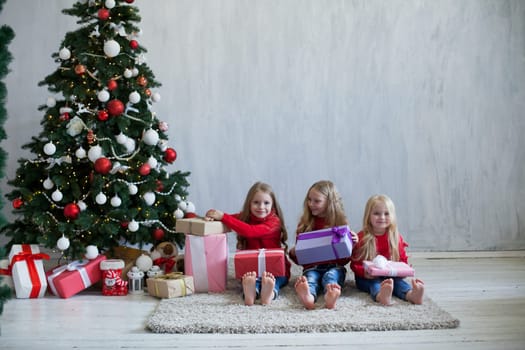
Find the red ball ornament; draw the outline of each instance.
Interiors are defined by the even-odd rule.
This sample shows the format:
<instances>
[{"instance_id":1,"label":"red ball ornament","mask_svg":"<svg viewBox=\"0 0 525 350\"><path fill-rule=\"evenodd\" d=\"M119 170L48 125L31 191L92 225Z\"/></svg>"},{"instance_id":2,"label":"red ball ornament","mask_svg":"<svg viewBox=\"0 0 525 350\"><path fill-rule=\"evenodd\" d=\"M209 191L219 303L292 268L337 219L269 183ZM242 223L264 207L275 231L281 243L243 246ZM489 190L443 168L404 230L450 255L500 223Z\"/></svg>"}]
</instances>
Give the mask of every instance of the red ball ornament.
<instances>
[{"instance_id":1,"label":"red ball ornament","mask_svg":"<svg viewBox=\"0 0 525 350\"><path fill-rule=\"evenodd\" d=\"M118 84L116 80L112 79L110 79L107 84L107 87L109 91L111 91L115 90L118 86Z\"/></svg>"},{"instance_id":2,"label":"red ball ornament","mask_svg":"<svg viewBox=\"0 0 525 350\"><path fill-rule=\"evenodd\" d=\"M109 119L109 115L107 111L105 110L99 110L97 116L100 121L105 121Z\"/></svg>"},{"instance_id":3,"label":"red ball ornament","mask_svg":"<svg viewBox=\"0 0 525 350\"><path fill-rule=\"evenodd\" d=\"M22 207L23 203L23 200L20 198L16 198L12 201L12 205L14 209L18 209Z\"/></svg>"},{"instance_id":4,"label":"red ball ornament","mask_svg":"<svg viewBox=\"0 0 525 350\"><path fill-rule=\"evenodd\" d=\"M156 191L158 192L162 192L164 188L164 186L162 182L163 181L157 180L156 181Z\"/></svg>"},{"instance_id":5,"label":"red ball ornament","mask_svg":"<svg viewBox=\"0 0 525 350\"><path fill-rule=\"evenodd\" d=\"M172 148L167 148L164 155L164 160L168 162L169 163L171 163L175 161L177 157L177 152Z\"/></svg>"},{"instance_id":6,"label":"red ball ornament","mask_svg":"<svg viewBox=\"0 0 525 350\"><path fill-rule=\"evenodd\" d=\"M112 164L110 160L109 159L104 157L100 157L95 161L94 166L95 171L96 171L101 174L105 175L109 173L109 172L112 168Z\"/></svg>"},{"instance_id":7,"label":"red ball ornament","mask_svg":"<svg viewBox=\"0 0 525 350\"><path fill-rule=\"evenodd\" d=\"M138 41L134 40L131 40L129 43L130 48L134 50L138 48L139 44L138 45Z\"/></svg>"},{"instance_id":8,"label":"red ball ornament","mask_svg":"<svg viewBox=\"0 0 525 350\"><path fill-rule=\"evenodd\" d=\"M129 224L129 222L127 221L122 221L124 222L120 222L122 223L120 224L123 229L127 229L127 228Z\"/></svg>"},{"instance_id":9,"label":"red ball ornament","mask_svg":"<svg viewBox=\"0 0 525 350\"><path fill-rule=\"evenodd\" d=\"M64 215L66 218L74 220L77 219L80 213L80 209L79 206L75 203L68 203L64 208Z\"/></svg>"},{"instance_id":10,"label":"red ball ornament","mask_svg":"<svg viewBox=\"0 0 525 350\"><path fill-rule=\"evenodd\" d=\"M98 10L98 17L99 19L104 21L108 19L110 15L110 11L109 10L105 8L100 8L102 9Z\"/></svg>"},{"instance_id":11,"label":"red ball ornament","mask_svg":"<svg viewBox=\"0 0 525 350\"><path fill-rule=\"evenodd\" d=\"M151 168L149 164L148 163L144 163L144 164L140 166L138 171L140 175L145 176L149 175L151 170Z\"/></svg>"},{"instance_id":12,"label":"red ball ornament","mask_svg":"<svg viewBox=\"0 0 525 350\"><path fill-rule=\"evenodd\" d=\"M86 72L86 68L85 66L81 64L77 64L74 69L75 73L78 75L82 75Z\"/></svg>"},{"instance_id":13,"label":"red ball ornament","mask_svg":"<svg viewBox=\"0 0 525 350\"><path fill-rule=\"evenodd\" d=\"M163 230L160 228L155 228L152 233L152 238L158 241L159 241L163 239L165 234L164 230Z\"/></svg>"},{"instance_id":14,"label":"red ball ornament","mask_svg":"<svg viewBox=\"0 0 525 350\"><path fill-rule=\"evenodd\" d=\"M107 103L107 109L111 117L112 116L117 116L121 115L124 111L124 105L121 101L117 99L113 99Z\"/></svg>"},{"instance_id":15,"label":"red ball ornament","mask_svg":"<svg viewBox=\"0 0 525 350\"><path fill-rule=\"evenodd\" d=\"M134 0L126 0L126 2L131 4L132 2L133 4Z\"/></svg>"}]
</instances>

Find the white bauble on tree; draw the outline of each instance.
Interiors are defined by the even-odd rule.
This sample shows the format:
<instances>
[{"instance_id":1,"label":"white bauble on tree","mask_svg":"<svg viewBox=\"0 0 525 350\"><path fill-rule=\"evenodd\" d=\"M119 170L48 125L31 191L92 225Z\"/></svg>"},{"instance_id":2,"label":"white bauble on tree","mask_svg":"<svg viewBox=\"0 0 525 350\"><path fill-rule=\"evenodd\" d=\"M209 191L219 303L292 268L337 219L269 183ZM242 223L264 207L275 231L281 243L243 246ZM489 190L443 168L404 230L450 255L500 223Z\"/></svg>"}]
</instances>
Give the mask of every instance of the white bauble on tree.
<instances>
[{"instance_id":1,"label":"white bauble on tree","mask_svg":"<svg viewBox=\"0 0 525 350\"><path fill-rule=\"evenodd\" d=\"M131 195L134 195L138 193L138 187L134 184L129 184L128 186L128 190Z\"/></svg>"},{"instance_id":2,"label":"white bauble on tree","mask_svg":"<svg viewBox=\"0 0 525 350\"><path fill-rule=\"evenodd\" d=\"M146 204L150 206L154 204L156 199L156 197L154 193L152 192L146 192L145 194L144 192L143 198Z\"/></svg>"},{"instance_id":3,"label":"white bauble on tree","mask_svg":"<svg viewBox=\"0 0 525 350\"><path fill-rule=\"evenodd\" d=\"M43 183L43 187L47 190L49 190L53 188L54 186L54 184L52 180L49 177L45 179Z\"/></svg>"},{"instance_id":4,"label":"white bauble on tree","mask_svg":"<svg viewBox=\"0 0 525 350\"><path fill-rule=\"evenodd\" d=\"M64 47L59 51L59 55L60 59L65 60L69 59L71 57L71 53L69 49Z\"/></svg>"},{"instance_id":5,"label":"white bauble on tree","mask_svg":"<svg viewBox=\"0 0 525 350\"><path fill-rule=\"evenodd\" d=\"M50 156L54 154L55 154L56 150L56 146L51 142L49 142L44 145L43 150L45 154Z\"/></svg>"},{"instance_id":6,"label":"white bauble on tree","mask_svg":"<svg viewBox=\"0 0 525 350\"><path fill-rule=\"evenodd\" d=\"M106 90L102 90L98 92L97 97L100 102L105 102L109 101L110 97L110 93Z\"/></svg>"},{"instance_id":7,"label":"white bauble on tree","mask_svg":"<svg viewBox=\"0 0 525 350\"><path fill-rule=\"evenodd\" d=\"M122 145L126 143L128 139L128 137L123 133L121 133L117 135L116 138L117 143L118 143Z\"/></svg>"},{"instance_id":8,"label":"white bauble on tree","mask_svg":"<svg viewBox=\"0 0 525 350\"><path fill-rule=\"evenodd\" d=\"M107 9L111 9L116 5L115 0L106 0L105 2L105 6Z\"/></svg>"},{"instance_id":9,"label":"white bauble on tree","mask_svg":"<svg viewBox=\"0 0 525 350\"><path fill-rule=\"evenodd\" d=\"M156 92L151 95L151 98L154 103L155 102L159 102L161 100L161 96L160 93Z\"/></svg>"},{"instance_id":10,"label":"white bauble on tree","mask_svg":"<svg viewBox=\"0 0 525 350\"><path fill-rule=\"evenodd\" d=\"M107 202L107 198L105 194L101 192L96 196L95 200L97 204L102 205L106 203Z\"/></svg>"},{"instance_id":11,"label":"white bauble on tree","mask_svg":"<svg viewBox=\"0 0 525 350\"><path fill-rule=\"evenodd\" d=\"M51 198L54 200L52 201L58 202L62 200L63 196L62 192L57 189L52 193Z\"/></svg>"},{"instance_id":12,"label":"white bauble on tree","mask_svg":"<svg viewBox=\"0 0 525 350\"><path fill-rule=\"evenodd\" d=\"M131 153L135 151L136 145L135 140L131 138L127 138L127 139L124 145L128 153Z\"/></svg>"},{"instance_id":13,"label":"white bauble on tree","mask_svg":"<svg viewBox=\"0 0 525 350\"><path fill-rule=\"evenodd\" d=\"M152 129L147 129L143 136L143 141L148 145L153 146L157 144L159 140L159 137L158 132Z\"/></svg>"},{"instance_id":14,"label":"white bauble on tree","mask_svg":"<svg viewBox=\"0 0 525 350\"><path fill-rule=\"evenodd\" d=\"M99 251L96 245L88 245L86 248L86 250L85 257L90 260L94 259L99 255Z\"/></svg>"},{"instance_id":15,"label":"white bauble on tree","mask_svg":"<svg viewBox=\"0 0 525 350\"><path fill-rule=\"evenodd\" d=\"M62 237L57 240L57 248L62 251L63 251L69 248L70 244L70 242L68 238L63 235L62 236Z\"/></svg>"},{"instance_id":16,"label":"white bauble on tree","mask_svg":"<svg viewBox=\"0 0 525 350\"><path fill-rule=\"evenodd\" d=\"M90 147L90 149L88 151L88 157L90 161L94 162L102 156L102 148L98 145L97 145Z\"/></svg>"},{"instance_id":17,"label":"white bauble on tree","mask_svg":"<svg viewBox=\"0 0 525 350\"><path fill-rule=\"evenodd\" d=\"M139 102L140 102L141 98L140 94L136 91L134 91L129 94L129 102L133 103L131 104L135 104Z\"/></svg>"},{"instance_id":18,"label":"white bauble on tree","mask_svg":"<svg viewBox=\"0 0 525 350\"><path fill-rule=\"evenodd\" d=\"M113 57L117 56L120 52L120 46L118 42L114 40L109 40L104 43L104 49L103 47L104 52L107 56L112 58Z\"/></svg>"},{"instance_id":19,"label":"white bauble on tree","mask_svg":"<svg viewBox=\"0 0 525 350\"><path fill-rule=\"evenodd\" d=\"M84 201L80 200L77 203L78 208L79 206L80 211L85 211L87 209L87 205Z\"/></svg>"},{"instance_id":20,"label":"white bauble on tree","mask_svg":"<svg viewBox=\"0 0 525 350\"><path fill-rule=\"evenodd\" d=\"M120 206L122 202L121 198L117 195L115 195L115 196L111 198L110 203L113 207L118 207Z\"/></svg>"},{"instance_id":21,"label":"white bauble on tree","mask_svg":"<svg viewBox=\"0 0 525 350\"><path fill-rule=\"evenodd\" d=\"M128 79L132 77L133 75L133 73L131 69L125 69L123 73L123 76Z\"/></svg>"},{"instance_id":22,"label":"white bauble on tree","mask_svg":"<svg viewBox=\"0 0 525 350\"><path fill-rule=\"evenodd\" d=\"M136 232L139 228L139 223L133 219L128 224L128 230L131 232Z\"/></svg>"},{"instance_id":23,"label":"white bauble on tree","mask_svg":"<svg viewBox=\"0 0 525 350\"><path fill-rule=\"evenodd\" d=\"M79 159L84 159L87 155L86 151L85 150L81 145L75 152L75 156Z\"/></svg>"},{"instance_id":24,"label":"white bauble on tree","mask_svg":"<svg viewBox=\"0 0 525 350\"><path fill-rule=\"evenodd\" d=\"M150 156L147 163L149 164L149 165L152 169L156 168L158 164L158 160L155 157L151 156Z\"/></svg>"}]
</instances>

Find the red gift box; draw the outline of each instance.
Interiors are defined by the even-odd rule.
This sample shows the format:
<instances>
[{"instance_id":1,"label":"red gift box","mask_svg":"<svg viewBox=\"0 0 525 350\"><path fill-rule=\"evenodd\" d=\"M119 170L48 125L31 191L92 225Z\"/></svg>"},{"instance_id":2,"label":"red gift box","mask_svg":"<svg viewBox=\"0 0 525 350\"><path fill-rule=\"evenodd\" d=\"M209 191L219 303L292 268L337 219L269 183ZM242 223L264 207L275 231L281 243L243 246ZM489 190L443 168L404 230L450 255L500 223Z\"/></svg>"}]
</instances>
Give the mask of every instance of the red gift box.
<instances>
[{"instance_id":1,"label":"red gift box","mask_svg":"<svg viewBox=\"0 0 525 350\"><path fill-rule=\"evenodd\" d=\"M226 289L228 266L228 253L227 236L224 234L216 234L203 236L186 235L184 260L185 274L194 278L194 286L196 292L224 292Z\"/></svg>"},{"instance_id":2,"label":"red gift box","mask_svg":"<svg viewBox=\"0 0 525 350\"><path fill-rule=\"evenodd\" d=\"M234 256L235 278L241 279L244 274L248 272L254 271L257 273L257 277L261 277L264 271L270 272L275 276L285 276L285 255L283 249L257 249L253 250L247 250L237 251Z\"/></svg>"},{"instance_id":3,"label":"red gift box","mask_svg":"<svg viewBox=\"0 0 525 350\"><path fill-rule=\"evenodd\" d=\"M12 246L9 256L9 260L11 269L13 282L17 298L38 298L44 296L47 288L47 282L42 260L48 260L49 256L40 252L38 245L19 244Z\"/></svg>"},{"instance_id":4,"label":"red gift box","mask_svg":"<svg viewBox=\"0 0 525 350\"><path fill-rule=\"evenodd\" d=\"M414 269L409 265L403 262L395 261L387 261L384 267L378 267L371 261L363 261L364 268L371 276L382 277L414 277L415 273Z\"/></svg>"},{"instance_id":5,"label":"red gift box","mask_svg":"<svg viewBox=\"0 0 525 350\"><path fill-rule=\"evenodd\" d=\"M66 265L59 266L51 270L46 273L49 287L50 290L53 294L62 298L68 298L87 288L102 279L102 273L100 269L100 262L107 258L103 255L98 255L95 259L89 260L78 260Z\"/></svg>"}]
</instances>

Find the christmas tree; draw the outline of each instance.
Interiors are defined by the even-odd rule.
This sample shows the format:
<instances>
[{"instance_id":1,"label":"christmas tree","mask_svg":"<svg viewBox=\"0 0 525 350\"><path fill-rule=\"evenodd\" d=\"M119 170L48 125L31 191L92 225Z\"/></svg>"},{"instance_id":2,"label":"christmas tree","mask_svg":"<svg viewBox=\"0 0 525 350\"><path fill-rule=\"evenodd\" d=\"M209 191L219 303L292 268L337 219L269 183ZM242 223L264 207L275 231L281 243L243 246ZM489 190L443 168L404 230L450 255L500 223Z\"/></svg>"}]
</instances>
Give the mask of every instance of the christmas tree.
<instances>
[{"instance_id":1,"label":"christmas tree","mask_svg":"<svg viewBox=\"0 0 525 350\"><path fill-rule=\"evenodd\" d=\"M14 31L8 26L4 25L0 27L0 142L6 138L6 134L3 126L7 116L5 105L7 94L7 90L3 79L9 72L8 66L12 58L12 56L7 47L14 37ZM11 291L9 287L1 284L2 277L0 274L0 314L2 314L5 301L11 297ZM0 149L0 177L3 177L5 174L4 170L5 166L6 152L2 149ZM4 248L0 246L0 258L4 257L6 253ZM5 225L5 219L0 213L0 226ZM0 0L0 12L2 11L5 0ZM0 210L3 206L1 200L0 202Z\"/></svg>"},{"instance_id":2,"label":"christmas tree","mask_svg":"<svg viewBox=\"0 0 525 350\"><path fill-rule=\"evenodd\" d=\"M169 147L167 135L168 124L157 117L152 106L160 100L160 93L153 88L161 86L146 63L146 50L139 42L141 31L138 25L141 19L133 0L82 0L61 12L78 18L79 29L66 34L59 48L52 56L59 67L38 84L54 94L38 109L44 112L41 133L24 146L37 156L33 159L20 159L15 178L7 182L16 189L6 195L12 203L17 219L2 230L11 238L7 246L17 243L36 243L52 248L57 246L72 258L82 257L88 245L93 245L104 251L124 243L140 245L170 241L183 245L183 235L175 231L175 220L191 210L187 203L188 172L168 172L167 168L176 160L177 154L174 148Z\"/></svg>"}]
</instances>

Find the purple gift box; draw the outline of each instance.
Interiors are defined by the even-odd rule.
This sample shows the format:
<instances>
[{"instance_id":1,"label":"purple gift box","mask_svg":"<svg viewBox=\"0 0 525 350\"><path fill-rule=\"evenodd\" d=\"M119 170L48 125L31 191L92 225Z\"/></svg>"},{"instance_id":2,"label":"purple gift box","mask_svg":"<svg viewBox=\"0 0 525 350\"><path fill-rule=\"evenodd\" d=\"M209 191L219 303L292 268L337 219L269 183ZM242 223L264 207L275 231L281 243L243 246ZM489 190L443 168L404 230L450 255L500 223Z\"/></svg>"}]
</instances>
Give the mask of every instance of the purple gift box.
<instances>
[{"instance_id":1,"label":"purple gift box","mask_svg":"<svg viewBox=\"0 0 525 350\"><path fill-rule=\"evenodd\" d=\"M352 243L350 229L347 225L324 229L302 233L297 237L297 243L295 248L296 252L296 256L299 264L304 265L304 264L319 263L338 259L349 258L352 253Z\"/></svg>"}]
</instances>

